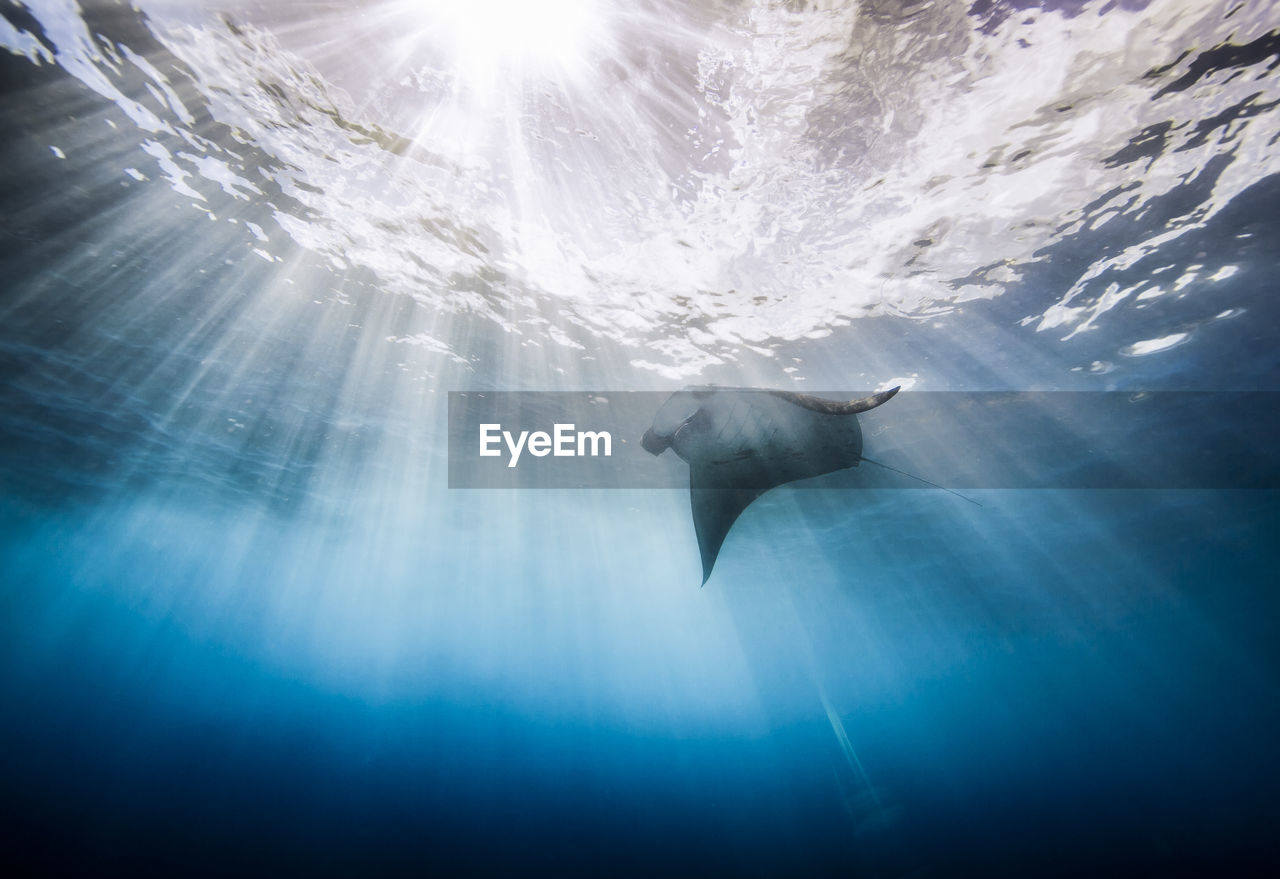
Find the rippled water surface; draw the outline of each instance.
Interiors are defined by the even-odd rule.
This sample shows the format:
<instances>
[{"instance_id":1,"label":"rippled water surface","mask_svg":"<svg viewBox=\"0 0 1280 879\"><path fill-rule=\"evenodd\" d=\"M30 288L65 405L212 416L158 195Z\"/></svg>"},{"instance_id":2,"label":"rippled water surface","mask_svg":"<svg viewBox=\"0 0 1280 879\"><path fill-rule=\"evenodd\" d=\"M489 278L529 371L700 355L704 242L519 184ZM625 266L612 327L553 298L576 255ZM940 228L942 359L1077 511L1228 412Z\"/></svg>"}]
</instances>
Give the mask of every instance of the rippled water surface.
<instances>
[{"instance_id":1,"label":"rippled water surface","mask_svg":"<svg viewBox=\"0 0 1280 879\"><path fill-rule=\"evenodd\" d=\"M980 0L976 2L555 2L35 0L0 7L0 378L0 742L6 857L58 871L356 874L451 872L930 876L1229 869L1275 864L1277 762L1276 435L1280 253L1280 12L1265 0ZM859 393L899 385L937 411L895 423L894 400L863 418L867 454L929 471L929 456L1007 470L958 497L874 480L768 493L740 519L704 589L684 491L448 489L446 401L449 391L668 391L691 383ZM993 421L964 401L981 392L1108 392L1111 402L1176 391L1199 410L1151 423L1116 408L1128 449L1100 462L1083 423ZM1086 455L1117 487L1008 489L1049 483ZM1192 434L1218 443L1186 456Z\"/></svg>"}]
</instances>

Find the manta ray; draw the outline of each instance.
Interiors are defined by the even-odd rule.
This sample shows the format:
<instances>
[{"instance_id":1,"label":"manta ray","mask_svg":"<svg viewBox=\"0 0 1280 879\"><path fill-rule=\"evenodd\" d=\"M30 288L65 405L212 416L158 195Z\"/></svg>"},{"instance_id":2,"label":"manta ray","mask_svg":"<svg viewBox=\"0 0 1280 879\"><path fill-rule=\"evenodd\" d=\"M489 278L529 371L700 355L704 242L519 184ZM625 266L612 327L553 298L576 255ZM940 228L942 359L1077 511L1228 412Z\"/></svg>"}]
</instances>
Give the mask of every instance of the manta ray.
<instances>
[{"instance_id":1,"label":"manta ray","mask_svg":"<svg viewBox=\"0 0 1280 879\"><path fill-rule=\"evenodd\" d=\"M803 394L778 390L700 386L677 391L662 405L642 439L642 448L656 456L670 448L689 465L692 513L701 556L705 586L729 530L747 506L769 489L791 482L857 466L862 459L862 435L856 416L883 404L898 392L898 387L851 401L835 401Z\"/></svg>"}]
</instances>

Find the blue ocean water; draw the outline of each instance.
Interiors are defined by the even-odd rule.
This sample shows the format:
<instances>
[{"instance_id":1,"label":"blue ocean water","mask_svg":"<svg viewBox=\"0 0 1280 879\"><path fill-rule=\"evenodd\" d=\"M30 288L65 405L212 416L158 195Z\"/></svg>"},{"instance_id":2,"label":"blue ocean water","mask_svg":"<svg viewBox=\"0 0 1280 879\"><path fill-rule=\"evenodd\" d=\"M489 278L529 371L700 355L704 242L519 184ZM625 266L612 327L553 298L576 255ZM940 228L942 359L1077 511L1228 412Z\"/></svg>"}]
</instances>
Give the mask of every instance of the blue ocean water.
<instances>
[{"instance_id":1,"label":"blue ocean water","mask_svg":"<svg viewBox=\"0 0 1280 879\"><path fill-rule=\"evenodd\" d=\"M446 3L47 2L2 8L0 395L0 749L1 857L32 874L218 875L633 874L907 876L1274 872L1280 663L1275 415L1214 402L1216 392L1277 392L1280 14L1260 2L590 3ZM448 391L666 391L709 382L739 386L926 392L1192 392L1230 457L1199 470L1220 478L1145 488L964 488L965 495L849 483L769 492L738 520L705 588L685 491L448 488ZM1019 471L1046 428L994 425L943 404L923 440ZM901 453L892 401L863 421L868 457ZM1133 438L1156 452L1178 446L1176 434Z\"/></svg>"}]
</instances>

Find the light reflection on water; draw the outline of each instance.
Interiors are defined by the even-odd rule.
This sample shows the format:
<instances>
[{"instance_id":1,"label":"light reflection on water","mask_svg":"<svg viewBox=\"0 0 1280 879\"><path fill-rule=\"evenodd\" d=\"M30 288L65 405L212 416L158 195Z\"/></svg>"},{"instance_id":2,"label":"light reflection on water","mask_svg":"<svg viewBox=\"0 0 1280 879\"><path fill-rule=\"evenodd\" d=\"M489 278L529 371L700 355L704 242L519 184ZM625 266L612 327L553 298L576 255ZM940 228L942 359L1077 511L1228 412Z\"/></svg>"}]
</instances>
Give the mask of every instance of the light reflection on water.
<instances>
[{"instance_id":1,"label":"light reflection on water","mask_svg":"<svg viewBox=\"0 0 1280 879\"><path fill-rule=\"evenodd\" d=\"M1114 309L1139 309L1165 279L1125 270L1200 229L1247 187L1275 171L1271 17L1267 4L1095 3L974 15L964 4L842 5L797 11L786 5L587 4L570 65L522 63L515 32L495 29L511 45L499 57L480 54L477 26L457 7L397 2L268 10L157 2L121 36L104 43L66 4L32 4L47 46L18 24L7 43L44 63L54 60L125 113L101 121L138 128L140 153L114 172L164 182L215 219L208 232L230 253L284 261L298 244L337 267L371 269L385 294L413 296L438 313L483 315L525 343L579 351L603 340L626 345L628 363L674 378L768 354L776 378L806 378L785 356L797 340L818 338L867 314L945 315L969 303L1033 285L1024 315L1029 327L1061 338L1094 327ZM1211 299L1227 255L1191 252L1159 266L1183 295ZM1210 317L1150 317L1140 338L1118 339L1104 360ZM394 335L402 342L469 356L446 319L430 332ZM1044 288L1036 269L1048 253L1082 251L1085 258ZM457 73L468 59L487 68L483 86ZM90 6L91 21L128 19ZM1101 228L1110 240L1104 248L1088 236ZM1182 190L1176 211L1160 205Z\"/></svg>"}]
</instances>

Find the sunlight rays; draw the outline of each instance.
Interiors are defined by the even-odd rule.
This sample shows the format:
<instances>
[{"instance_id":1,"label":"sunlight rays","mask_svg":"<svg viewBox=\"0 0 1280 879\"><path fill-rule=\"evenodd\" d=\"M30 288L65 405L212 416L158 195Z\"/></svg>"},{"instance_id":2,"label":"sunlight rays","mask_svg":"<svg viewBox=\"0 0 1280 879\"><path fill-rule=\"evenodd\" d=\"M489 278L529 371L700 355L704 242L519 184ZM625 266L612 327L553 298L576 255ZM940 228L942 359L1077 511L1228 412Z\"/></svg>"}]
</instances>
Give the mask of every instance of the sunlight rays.
<instances>
[{"instance_id":1,"label":"sunlight rays","mask_svg":"<svg viewBox=\"0 0 1280 879\"><path fill-rule=\"evenodd\" d=\"M1134 297L1115 254L1099 250L1070 278L1037 285L1044 249L1114 239L1126 260L1175 248L1274 163L1274 117L1250 77L1214 71L1186 90L1170 82L1192 61L1177 62L1157 95L1149 71L1175 61L1181 43L1256 37L1266 16L1243 8L1226 23L1179 0L1109 13L1114 28L1084 28L1090 14L1029 13L1021 28L976 32L960 7L941 3L900 22L869 17L857 8L616 3L606 0L452 3L398 0L213 14L213 8L152 0L146 26L164 52L95 36L68 4L37 5L57 54L14 26L4 36L12 48L45 65L52 60L123 114L112 122L143 136L138 155L121 157L123 178L165 185L210 215L210 187L268 208L256 252L268 260L285 238L345 270L373 272L387 296L407 296L450 317L426 344L459 354L448 326L476 314L571 363L580 339L601 336L629 350L628 365L668 381L719 368L758 370L776 383L804 371L768 359L788 344L842 334L865 317L884 314L928 320L957 312L966 302L1029 294L1024 336L1050 328L1070 337L1163 303ZM1172 319L1083 360L1113 363L1149 350L1143 340L1177 337L1191 345L1208 316ZM1198 275L1176 299L1185 308L1206 297L1209 282ZM1122 35L1139 27L1159 32L1150 46L1130 47ZM221 144L206 136L210 118L231 133ZM1126 187L1139 157L1147 164L1136 191ZM1219 267L1191 254L1180 268L1204 265L1206 277ZM924 20L939 39L908 40ZM1141 112L1116 126L1116 105Z\"/></svg>"}]
</instances>

